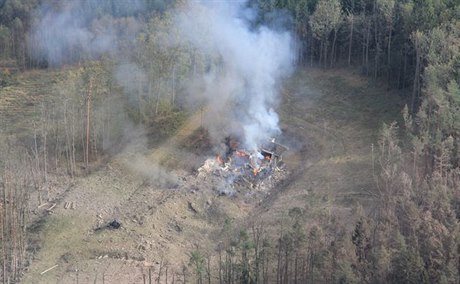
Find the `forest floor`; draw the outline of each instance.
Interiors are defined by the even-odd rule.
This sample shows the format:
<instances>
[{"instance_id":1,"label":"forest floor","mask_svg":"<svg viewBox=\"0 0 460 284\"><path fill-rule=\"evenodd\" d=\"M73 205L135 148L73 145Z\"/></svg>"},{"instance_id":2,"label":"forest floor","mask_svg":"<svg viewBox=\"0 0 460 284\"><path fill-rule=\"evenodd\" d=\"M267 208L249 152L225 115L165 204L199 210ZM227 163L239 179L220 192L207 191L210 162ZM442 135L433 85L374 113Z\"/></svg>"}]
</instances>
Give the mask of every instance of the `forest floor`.
<instances>
[{"instance_id":1,"label":"forest floor","mask_svg":"<svg viewBox=\"0 0 460 284\"><path fill-rule=\"evenodd\" d=\"M145 150L143 145L134 145L88 176L77 178L68 189L62 192L52 213L44 218L36 229L36 253L22 280L23 283L143 283L144 279L160 277L163 284L167 273L170 283L173 278L179 279L188 266L189 252L198 249L213 254L225 221L230 219L235 226L247 224L255 218L276 229L282 216L291 208L298 207L314 218L323 212L340 211L343 215L358 203L365 204L373 202L372 144L376 144L381 123L400 119L404 102L396 91L389 91L346 69L326 70L308 69L299 71L286 81L279 110L283 138L290 148L284 159L291 174L278 186L259 199L243 196L227 197L207 189L184 190L179 185L195 174L193 170L208 157L201 151L192 152L183 148L201 126L201 113L193 115L172 138L156 148ZM123 224L120 229L102 228L115 218ZM73 203L73 209L64 206ZM137 147L143 148L139 155Z\"/></svg>"}]
</instances>

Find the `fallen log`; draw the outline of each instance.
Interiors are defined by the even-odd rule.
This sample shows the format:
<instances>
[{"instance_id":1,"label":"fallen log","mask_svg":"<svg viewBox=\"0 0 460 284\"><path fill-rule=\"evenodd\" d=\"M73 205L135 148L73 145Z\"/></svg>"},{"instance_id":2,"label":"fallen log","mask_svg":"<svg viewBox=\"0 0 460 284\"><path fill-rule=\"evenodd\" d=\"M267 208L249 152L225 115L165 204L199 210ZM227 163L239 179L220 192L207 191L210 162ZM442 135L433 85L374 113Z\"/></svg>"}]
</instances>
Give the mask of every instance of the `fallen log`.
<instances>
[{"instance_id":1,"label":"fallen log","mask_svg":"<svg viewBox=\"0 0 460 284\"><path fill-rule=\"evenodd\" d=\"M46 209L48 212L52 211L56 206L58 204L54 203L50 208Z\"/></svg>"},{"instance_id":2,"label":"fallen log","mask_svg":"<svg viewBox=\"0 0 460 284\"><path fill-rule=\"evenodd\" d=\"M58 264L55 265L41 272L40 275L42 275L59 266L58 265Z\"/></svg>"},{"instance_id":3,"label":"fallen log","mask_svg":"<svg viewBox=\"0 0 460 284\"><path fill-rule=\"evenodd\" d=\"M38 206L39 209L49 204L50 203L46 202Z\"/></svg>"}]
</instances>

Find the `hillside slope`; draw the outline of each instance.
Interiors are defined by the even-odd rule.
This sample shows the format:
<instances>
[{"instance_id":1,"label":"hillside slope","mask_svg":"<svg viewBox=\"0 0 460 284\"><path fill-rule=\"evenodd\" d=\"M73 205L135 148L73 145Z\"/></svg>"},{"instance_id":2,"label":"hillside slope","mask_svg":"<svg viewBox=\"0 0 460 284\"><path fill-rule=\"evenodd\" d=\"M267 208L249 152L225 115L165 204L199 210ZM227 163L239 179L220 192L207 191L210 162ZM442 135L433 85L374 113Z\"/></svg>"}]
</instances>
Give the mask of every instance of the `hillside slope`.
<instances>
[{"instance_id":1,"label":"hillside slope","mask_svg":"<svg viewBox=\"0 0 460 284\"><path fill-rule=\"evenodd\" d=\"M77 178L71 188L59 199L53 212L38 229L40 246L24 278L22 283L142 283L144 279L161 277L161 281L191 277L191 268L187 268L191 251L198 249L205 251L213 257L226 220L231 220L237 228L257 219L273 225L274 234L281 218L291 209L297 207L314 217L324 211L340 211L346 219L346 213L355 203L373 204L372 193L373 189L371 145L375 143L382 121L390 122L400 116L397 111L403 105L398 96L370 86L367 81L347 70L302 70L286 81L280 110L283 143L290 145L290 150L285 157L286 164L292 173L286 180L262 199L243 196L232 197L218 196L213 190L177 186L188 182L193 174L181 163L168 164L168 170L158 165L165 159L182 160L183 151L171 146L178 145L200 126L199 118L195 117L178 132L178 136L148 154L126 153L117 156L104 167L87 177ZM123 223L120 229L94 229L103 227L114 219ZM189 159L203 160L207 158L191 153ZM64 207L70 202L74 204L74 209Z\"/></svg>"}]
</instances>

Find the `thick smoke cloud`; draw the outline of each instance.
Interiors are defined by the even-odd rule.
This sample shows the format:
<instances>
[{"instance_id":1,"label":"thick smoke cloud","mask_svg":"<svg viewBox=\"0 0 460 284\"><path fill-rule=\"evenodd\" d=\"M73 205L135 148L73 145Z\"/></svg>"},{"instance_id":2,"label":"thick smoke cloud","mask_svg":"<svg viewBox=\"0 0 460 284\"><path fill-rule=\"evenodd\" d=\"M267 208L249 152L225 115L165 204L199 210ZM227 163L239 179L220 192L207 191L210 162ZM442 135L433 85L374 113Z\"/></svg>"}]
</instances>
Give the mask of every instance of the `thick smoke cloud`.
<instances>
[{"instance_id":1,"label":"thick smoke cloud","mask_svg":"<svg viewBox=\"0 0 460 284\"><path fill-rule=\"evenodd\" d=\"M277 104L280 79L289 73L292 67L292 39L288 32L263 26L255 27L250 22L254 19L255 11L247 7L244 1L236 2L232 1L193 2L177 18L181 38L190 43L203 53L214 55L220 63L209 71L204 78L205 94L209 103L207 124L213 133L222 133L224 128L232 134L239 135L247 149L255 152L259 144L280 133L278 124L279 118L274 109Z\"/></svg>"},{"instance_id":2,"label":"thick smoke cloud","mask_svg":"<svg viewBox=\"0 0 460 284\"><path fill-rule=\"evenodd\" d=\"M168 46L174 45L193 46L204 59L207 71L190 85L181 87L194 97L204 96L208 104L204 121L216 142L230 134L237 136L248 150L256 152L257 146L280 133L278 124L279 118L275 110L278 102L280 80L291 71L293 59L291 34L273 21L267 26L253 24L257 19L257 11L248 7L246 1L189 1L187 6L179 5L179 9L172 13L174 18L174 30L180 33L171 32L171 38L163 38L163 42L157 44ZM64 1L60 8L43 6L38 12L31 36L34 48L31 56L38 60L45 60L48 64L56 66L98 56L107 53L120 53L120 42L130 42L134 44L135 39L142 27L137 23L135 15L146 9L144 0L124 1L109 1L88 0L84 1ZM114 73L118 83L129 93L136 93L140 83L144 84L148 78L140 66L128 60L119 65ZM130 58L119 54L111 58ZM125 51L131 50L125 47Z\"/></svg>"}]
</instances>

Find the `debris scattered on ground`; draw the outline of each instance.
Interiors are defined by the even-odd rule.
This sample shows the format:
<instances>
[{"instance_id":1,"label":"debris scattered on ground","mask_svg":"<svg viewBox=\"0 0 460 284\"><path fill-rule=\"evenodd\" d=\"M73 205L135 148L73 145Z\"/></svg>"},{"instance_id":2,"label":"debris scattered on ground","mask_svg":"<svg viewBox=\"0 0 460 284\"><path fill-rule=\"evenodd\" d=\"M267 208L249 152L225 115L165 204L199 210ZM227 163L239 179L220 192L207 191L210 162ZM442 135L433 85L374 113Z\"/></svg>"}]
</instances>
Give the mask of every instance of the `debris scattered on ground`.
<instances>
[{"instance_id":1,"label":"debris scattered on ground","mask_svg":"<svg viewBox=\"0 0 460 284\"><path fill-rule=\"evenodd\" d=\"M121 226L121 222L119 222L119 221L115 219L116 220L114 220L108 224L108 228L113 229L119 229Z\"/></svg>"},{"instance_id":2,"label":"debris scattered on ground","mask_svg":"<svg viewBox=\"0 0 460 284\"><path fill-rule=\"evenodd\" d=\"M285 146L277 143L273 139L252 153L240 147L238 142L229 138L225 142L226 146L222 154L218 154L214 157L208 158L198 170L195 183L188 179L186 184L189 184L191 191L195 192L197 188L209 187L220 195L231 196L243 192L250 195L255 192L267 192L288 175L288 173L282 160L282 153L289 149ZM194 212L193 203L191 209L189 203L189 208Z\"/></svg>"},{"instance_id":3,"label":"debris scattered on ground","mask_svg":"<svg viewBox=\"0 0 460 284\"><path fill-rule=\"evenodd\" d=\"M45 210L49 213L52 213L54 208L55 208L57 204L55 203L54 203L47 209Z\"/></svg>"},{"instance_id":4,"label":"debris scattered on ground","mask_svg":"<svg viewBox=\"0 0 460 284\"><path fill-rule=\"evenodd\" d=\"M121 226L121 222L119 220L115 219L105 225L101 227L97 227L94 231L100 231L104 229L119 229Z\"/></svg>"},{"instance_id":5,"label":"debris scattered on ground","mask_svg":"<svg viewBox=\"0 0 460 284\"><path fill-rule=\"evenodd\" d=\"M75 202L65 202L64 207L64 209L75 209L76 205L75 207Z\"/></svg>"},{"instance_id":6,"label":"debris scattered on ground","mask_svg":"<svg viewBox=\"0 0 460 284\"><path fill-rule=\"evenodd\" d=\"M48 272L57 267L59 266L57 264L41 272L40 275L42 275Z\"/></svg>"},{"instance_id":7,"label":"debris scattered on ground","mask_svg":"<svg viewBox=\"0 0 460 284\"><path fill-rule=\"evenodd\" d=\"M191 202L189 201L188 203L188 207L192 212L196 214L197 212L198 214L199 210L197 210L196 206Z\"/></svg>"},{"instance_id":8,"label":"debris scattered on ground","mask_svg":"<svg viewBox=\"0 0 460 284\"><path fill-rule=\"evenodd\" d=\"M38 206L39 209L49 204L47 203L49 202L46 202Z\"/></svg>"}]
</instances>

